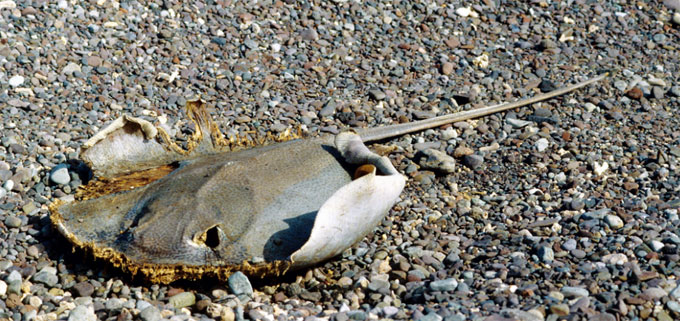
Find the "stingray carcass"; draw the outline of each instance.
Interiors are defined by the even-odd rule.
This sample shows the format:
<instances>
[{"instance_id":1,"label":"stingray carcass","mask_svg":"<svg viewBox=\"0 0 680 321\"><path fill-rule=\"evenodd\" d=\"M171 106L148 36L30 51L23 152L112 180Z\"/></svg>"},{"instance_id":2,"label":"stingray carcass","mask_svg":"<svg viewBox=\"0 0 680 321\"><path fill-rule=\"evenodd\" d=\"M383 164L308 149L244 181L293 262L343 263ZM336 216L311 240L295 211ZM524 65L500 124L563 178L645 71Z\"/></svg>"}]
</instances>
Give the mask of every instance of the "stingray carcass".
<instances>
[{"instance_id":1,"label":"stingray carcass","mask_svg":"<svg viewBox=\"0 0 680 321\"><path fill-rule=\"evenodd\" d=\"M236 270L252 275L279 275L289 270L315 264L336 256L369 233L383 218L398 198L406 182L388 160L369 151L357 135L349 132L315 139L298 139L235 151L219 131L200 101L187 103L187 113L197 128L185 148L178 146L165 131L144 120L126 116L119 118L85 143L80 156L96 176L70 200L58 200L50 206L53 225L76 246L133 274L141 274L153 282L168 283L178 279L195 279L208 276L224 279Z\"/></svg>"}]
</instances>

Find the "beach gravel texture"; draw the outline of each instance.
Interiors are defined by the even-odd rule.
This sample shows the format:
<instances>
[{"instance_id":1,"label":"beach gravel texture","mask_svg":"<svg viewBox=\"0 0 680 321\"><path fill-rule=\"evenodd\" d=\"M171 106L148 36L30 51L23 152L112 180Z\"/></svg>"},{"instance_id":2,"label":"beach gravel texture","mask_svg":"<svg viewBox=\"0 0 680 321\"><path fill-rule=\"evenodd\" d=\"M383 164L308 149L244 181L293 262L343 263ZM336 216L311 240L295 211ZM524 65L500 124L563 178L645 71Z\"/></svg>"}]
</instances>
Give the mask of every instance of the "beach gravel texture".
<instances>
[{"instance_id":1,"label":"beach gravel texture","mask_svg":"<svg viewBox=\"0 0 680 321\"><path fill-rule=\"evenodd\" d=\"M680 1L548 1L351 1L134 1L0 0L0 320L288 320L369 320L380 319L451 320L672 320L680 318L680 183ZM386 151L396 168L410 178L400 200L373 233L329 262L282 277L263 280L237 275L230 284L202 281L159 286L135 279L76 250L50 225L48 203L71 194L88 179L77 160L81 144L123 113L140 117L165 128L181 143L195 131L182 109L188 99L199 97L206 101L225 136L277 133L299 128L310 137L336 133L348 127L386 126L531 96L603 73L611 70L613 77L573 93L523 108L371 144L373 150Z\"/></svg>"}]
</instances>

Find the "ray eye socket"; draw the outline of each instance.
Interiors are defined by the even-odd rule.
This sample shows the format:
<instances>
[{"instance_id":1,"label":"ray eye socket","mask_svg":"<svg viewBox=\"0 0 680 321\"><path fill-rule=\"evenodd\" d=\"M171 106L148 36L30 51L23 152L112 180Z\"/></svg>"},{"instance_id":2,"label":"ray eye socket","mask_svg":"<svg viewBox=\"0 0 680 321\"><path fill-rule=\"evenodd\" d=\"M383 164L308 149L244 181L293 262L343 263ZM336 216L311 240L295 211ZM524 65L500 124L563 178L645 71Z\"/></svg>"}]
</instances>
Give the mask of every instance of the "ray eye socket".
<instances>
[{"instance_id":1,"label":"ray eye socket","mask_svg":"<svg viewBox=\"0 0 680 321\"><path fill-rule=\"evenodd\" d=\"M220 241L219 232L219 228L218 226L214 226L210 228L205 232L205 240L204 244L209 247L213 249L219 246Z\"/></svg>"}]
</instances>

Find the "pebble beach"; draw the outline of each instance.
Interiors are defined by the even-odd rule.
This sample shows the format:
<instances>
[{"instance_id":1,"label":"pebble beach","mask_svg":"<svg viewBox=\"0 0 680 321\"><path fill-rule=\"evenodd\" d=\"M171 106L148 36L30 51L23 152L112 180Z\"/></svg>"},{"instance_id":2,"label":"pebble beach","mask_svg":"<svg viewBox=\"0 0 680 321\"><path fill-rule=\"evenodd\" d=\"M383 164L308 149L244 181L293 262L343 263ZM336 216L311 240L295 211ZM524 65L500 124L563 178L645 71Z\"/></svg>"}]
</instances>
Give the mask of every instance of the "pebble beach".
<instances>
[{"instance_id":1,"label":"pebble beach","mask_svg":"<svg viewBox=\"0 0 680 321\"><path fill-rule=\"evenodd\" d=\"M420 320L433 321L680 320L680 0L638 1L534 0L420 1L296 0L138 1L0 0L0 320L148 320ZM225 137L245 137L299 131L307 137L336 134L344 130L403 123L534 96L606 73L610 77L574 92L526 107L370 144L372 150L387 157L409 179L399 201L371 234L330 261L277 278L258 279L236 272L224 284L213 280L180 281L167 285L150 284L76 250L51 226L48 205L55 200L72 196L87 179L78 160L81 145L106 125L125 114L145 119L165 129L181 145L196 130L183 109L188 99L202 98Z\"/></svg>"}]
</instances>

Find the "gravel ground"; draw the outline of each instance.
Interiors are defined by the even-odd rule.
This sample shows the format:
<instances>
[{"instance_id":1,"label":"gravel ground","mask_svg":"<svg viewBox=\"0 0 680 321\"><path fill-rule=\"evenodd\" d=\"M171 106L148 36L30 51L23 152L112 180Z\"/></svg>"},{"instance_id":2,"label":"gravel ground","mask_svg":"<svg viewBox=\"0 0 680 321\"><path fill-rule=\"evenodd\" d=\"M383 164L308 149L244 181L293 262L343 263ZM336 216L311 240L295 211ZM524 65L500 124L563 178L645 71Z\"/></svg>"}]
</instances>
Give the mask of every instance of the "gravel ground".
<instances>
[{"instance_id":1,"label":"gravel ground","mask_svg":"<svg viewBox=\"0 0 680 321\"><path fill-rule=\"evenodd\" d=\"M0 319L25 320L293 319L548 320L671 320L680 318L680 217L680 123L678 119L680 95L680 1L491 0L412 3L408 1L232 1L182 2L0 0ZM603 70L614 70L615 76L575 93L529 107L374 144L372 148L388 150L395 166L410 178L402 198L374 233L333 261L279 279L255 280L236 273L227 285L213 282L179 282L170 286L150 285L76 252L50 225L47 206L53 200L73 193L82 182L73 165L82 143L106 124L126 112L163 125L182 141L192 132L182 109L187 98L200 94L226 134L278 132L300 125L312 136L338 132L341 128L377 126L414 120L528 96L592 76ZM426 156L448 158L434 149L455 157L455 168L430 168Z\"/></svg>"}]
</instances>

